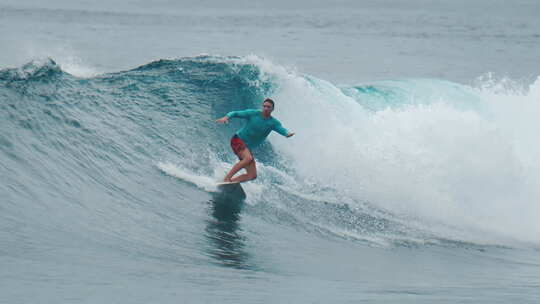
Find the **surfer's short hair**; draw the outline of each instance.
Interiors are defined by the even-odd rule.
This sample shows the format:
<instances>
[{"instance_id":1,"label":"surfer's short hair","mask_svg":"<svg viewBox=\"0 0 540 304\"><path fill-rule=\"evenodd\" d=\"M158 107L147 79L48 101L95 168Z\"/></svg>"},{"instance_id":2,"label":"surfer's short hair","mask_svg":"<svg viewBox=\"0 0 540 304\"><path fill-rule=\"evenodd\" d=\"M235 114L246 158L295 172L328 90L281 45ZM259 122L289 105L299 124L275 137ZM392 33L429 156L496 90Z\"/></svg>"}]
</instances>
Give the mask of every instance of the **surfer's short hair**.
<instances>
[{"instance_id":1,"label":"surfer's short hair","mask_svg":"<svg viewBox=\"0 0 540 304\"><path fill-rule=\"evenodd\" d=\"M275 106L274 102L271 98L267 98L265 99L264 99L263 103L267 102L272 104L273 109Z\"/></svg>"}]
</instances>

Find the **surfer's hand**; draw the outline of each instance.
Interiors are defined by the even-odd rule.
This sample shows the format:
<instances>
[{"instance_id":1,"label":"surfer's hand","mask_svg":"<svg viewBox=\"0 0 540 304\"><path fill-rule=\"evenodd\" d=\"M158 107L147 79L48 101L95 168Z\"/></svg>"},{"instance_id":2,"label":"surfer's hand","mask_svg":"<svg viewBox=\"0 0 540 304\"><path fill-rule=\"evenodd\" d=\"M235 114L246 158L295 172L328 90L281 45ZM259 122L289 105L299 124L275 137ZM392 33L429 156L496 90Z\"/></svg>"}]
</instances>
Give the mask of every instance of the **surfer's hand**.
<instances>
[{"instance_id":1,"label":"surfer's hand","mask_svg":"<svg viewBox=\"0 0 540 304\"><path fill-rule=\"evenodd\" d=\"M225 116L221 118L216 120L217 123L221 123L226 124L224 123L229 123L229 117Z\"/></svg>"},{"instance_id":2,"label":"surfer's hand","mask_svg":"<svg viewBox=\"0 0 540 304\"><path fill-rule=\"evenodd\" d=\"M288 133L286 137L288 138L293 136L294 135L296 134L294 133Z\"/></svg>"}]
</instances>

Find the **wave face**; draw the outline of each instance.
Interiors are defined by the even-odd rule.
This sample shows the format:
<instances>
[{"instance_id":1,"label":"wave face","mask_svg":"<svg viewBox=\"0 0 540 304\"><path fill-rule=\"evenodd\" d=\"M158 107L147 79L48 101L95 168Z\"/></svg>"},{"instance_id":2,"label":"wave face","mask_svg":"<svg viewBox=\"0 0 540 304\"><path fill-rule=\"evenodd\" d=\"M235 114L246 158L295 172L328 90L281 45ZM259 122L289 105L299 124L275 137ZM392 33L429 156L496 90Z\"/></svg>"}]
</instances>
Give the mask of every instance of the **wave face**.
<instances>
[{"instance_id":1,"label":"wave face","mask_svg":"<svg viewBox=\"0 0 540 304\"><path fill-rule=\"evenodd\" d=\"M188 201L198 185L201 189L222 176L235 160L228 146L229 137L241 124L235 121L229 126L218 125L213 121L231 110L259 107L263 97L270 96L276 100L275 116L297 135L289 140L274 134L256 154L259 161L259 179L245 186L252 215L268 218L264 211L272 210L282 224L302 227L311 232L380 245L461 242L484 244L540 244L540 224L535 218L540 212L537 202L540 198L540 145L536 139L540 109L540 80L526 88L483 81L475 88L454 83L429 79L384 81L354 86L338 86L255 57L201 57L159 60L132 70L81 79L66 73L52 60L0 71L0 154L3 239L15 245L22 239L33 245L40 240L47 242L69 236L74 243L110 244L123 233L123 249L147 245L151 235L170 235L166 225L159 228L149 223L153 220L176 221L186 217L174 201ZM180 198L172 196L171 178L164 173L182 178L187 188ZM162 252L172 248L154 244Z\"/></svg>"}]
</instances>

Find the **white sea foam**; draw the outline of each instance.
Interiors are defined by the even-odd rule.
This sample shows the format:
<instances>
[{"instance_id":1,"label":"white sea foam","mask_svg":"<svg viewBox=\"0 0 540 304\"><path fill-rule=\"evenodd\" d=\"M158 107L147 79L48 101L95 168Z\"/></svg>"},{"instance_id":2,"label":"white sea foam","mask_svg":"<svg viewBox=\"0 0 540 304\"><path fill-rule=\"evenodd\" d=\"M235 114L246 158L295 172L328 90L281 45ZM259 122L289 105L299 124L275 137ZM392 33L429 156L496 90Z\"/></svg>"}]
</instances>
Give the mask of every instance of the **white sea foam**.
<instances>
[{"instance_id":1,"label":"white sea foam","mask_svg":"<svg viewBox=\"0 0 540 304\"><path fill-rule=\"evenodd\" d=\"M217 191L216 183L222 179L225 172L231 168L233 164L221 162L214 159L211 161L211 165L214 169L211 175L209 175L191 170L181 164L177 164L169 162L158 162L156 166L163 172L169 175L193 184L199 188L209 192L213 192ZM276 170L272 167L259 164L258 166L259 176L260 176L258 180L242 184L244 191L248 194L246 202L249 203L254 203L260 200L265 190L270 183L267 181L271 178L267 175L272 175Z\"/></svg>"},{"instance_id":2,"label":"white sea foam","mask_svg":"<svg viewBox=\"0 0 540 304\"><path fill-rule=\"evenodd\" d=\"M58 63L62 69L64 71L78 77L84 78L88 78L93 77L101 73L101 72L87 64L80 58L76 56L70 55L65 55L67 56L62 56L55 59Z\"/></svg>"},{"instance_id":3,"label":"white sea foam","mask_svg":"<svg viewBox=\"0 0 540 304\"><path fill-rule=\"evenodd\" d=\"M250 56L247 60L259 66L262 71L275 79L277 87L274 97L276 101L275 115L282 123L297 134L291 140L271 135L270 140L291 163L299 177L323 185L332 187L358 201L368 201L394 213L422 219L427 223L438 223L462 228L469 227L475 234L472 238L480 240L494 237L502 239L510 238L522 241L540 242L540 223L538 219L540 190L540 147L536 133L540 127L538 117L540 113L540 79L523 92L486 88L475 88L451 84L452 90L461 88L472 99L467 101L446 92L451 88L441 83L420 103L409 102L402 107L388 107L378 111L368 111L354 99L346 95L339 88L328 82L304 76L260 58ZM410 82L410 99L424 99L422 90L415 90L414 82ZM464 102L476 103L475 107L463 107Z\"/></svg>"},{"instance_id":4,"label":"white sea foam","mask_svg":"<svg viewBox=\"0 0 540 304\"><path fill-rule=\"evenodd\" d=\"M45 61L49 58L53 59L60 67L63 71L75 76L83 78L89 78L104 73L84 60L79 56L77 51L66 45L57 45L53 46L47 45L38 45L34 43L28 42L22 45L23 50L18 57L18 61L25 62L34 61L36 62Z\"/></svg>"},{"instance_id":5,"label":"white sea foam","mask_svg":"<svg viewBox=\"0 0 540 304\"><path fill-rule=\"evenodd\" d=\"M167 162L160 162L156 165L160 170L167 174L193 184L202 189L208 191L216 191L216 181L214 178L207 176L198 174L180 166Z\"/></svg>"}]
</instances>

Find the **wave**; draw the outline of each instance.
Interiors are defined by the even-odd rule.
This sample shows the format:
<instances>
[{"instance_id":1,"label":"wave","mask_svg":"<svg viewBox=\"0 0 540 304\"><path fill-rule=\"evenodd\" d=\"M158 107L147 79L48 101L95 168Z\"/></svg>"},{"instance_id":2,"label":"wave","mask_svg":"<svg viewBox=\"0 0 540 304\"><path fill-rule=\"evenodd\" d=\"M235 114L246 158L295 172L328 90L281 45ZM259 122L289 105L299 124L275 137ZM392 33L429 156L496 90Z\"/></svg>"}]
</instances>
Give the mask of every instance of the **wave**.
<instances>
[{"instance_id":1,"label":"wave","mask_svg":"<svg viewBox=\"0 0 540 304\"><path fill-rule=\"evenodd\" d=\"M297 134L290 140L272 134L256 155L259 160L259 179L245 186L251 206L265 206L288 216L285 224L302 226L320 233L380 244L436 243L453 241L486 244L503 244L518 242L539 243L540 227L536 218L540 208L535 202L540 198L538 181L540 145L536 144L537 115L539 111L540 80L521 90L502 88L486 81L475 87L431 79L381 81L350 86L339 86L255 56L237 57L198 56L171 60L158 60L131 70L80 78L65 71L52 59L0 71L0 158L4 173L0 191L7 201L3 218L14 225L23 217L30 219L37 225L52 227L55 220L68 229L57 213L73 219L70 224L92 226L118 220L124 212L134 217L134 206L146 206L136 212L163 212L165 203L160 197L171 190L160 184L163 172L187 181L205 190L236 160L228 148L228 139L240 125L237 121L226 127L214 124L214 120L230 110L257 107L265 96L272 96L276 101L275 116Z\"/></svg>"}]
</instances>

